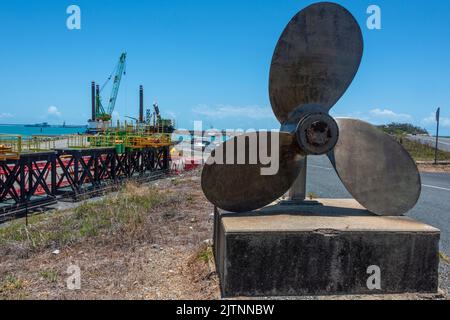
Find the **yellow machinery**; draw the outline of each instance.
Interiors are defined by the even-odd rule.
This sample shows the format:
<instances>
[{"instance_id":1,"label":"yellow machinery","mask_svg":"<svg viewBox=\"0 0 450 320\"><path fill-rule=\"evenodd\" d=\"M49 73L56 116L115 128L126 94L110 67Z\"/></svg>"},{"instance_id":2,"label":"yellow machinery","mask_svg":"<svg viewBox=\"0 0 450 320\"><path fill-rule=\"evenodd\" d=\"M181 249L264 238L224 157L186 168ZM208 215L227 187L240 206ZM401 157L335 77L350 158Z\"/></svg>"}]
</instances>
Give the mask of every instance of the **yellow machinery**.
<instances>
[{"instance_id":1,"label":"yellow machinery","mask_svg":"<svg viewBox=\"0 0 450 320\"><path fill-rule=\"evenodd\" d=\"M112 147L123 146L123 148L139 149L150 148L158 148L172 145L170 134L146 134L122 133L112 133L102 134L94 136L90 136L88 140L91 147Z\"/></svg>"},{"instance_id":2,"label":"yellow machinery","mask_svg":"<svg viewBox=\"0 0 450 320\"><path fill-rule=\"evenodd\" d=\"M68 137L64 136L39 136L39 135L28 137L23 137L20 135L12 135L0 134L0 160L18 160L21 154L25 154L48 151L53 150L57 148L62 148L67 147L68 143Z\"/></svg>"},{"instance_id":3,"label":"yellow machinery","mask_svg":"<svg viewBox=\"0 0 450 320\"><path fill-rule=\"evenodd\" d=\"M22 149L22 137L19 135L0 135L0 161L11 160L18 160L20 157L20 153Z\"/></svg>"}]
</instances>

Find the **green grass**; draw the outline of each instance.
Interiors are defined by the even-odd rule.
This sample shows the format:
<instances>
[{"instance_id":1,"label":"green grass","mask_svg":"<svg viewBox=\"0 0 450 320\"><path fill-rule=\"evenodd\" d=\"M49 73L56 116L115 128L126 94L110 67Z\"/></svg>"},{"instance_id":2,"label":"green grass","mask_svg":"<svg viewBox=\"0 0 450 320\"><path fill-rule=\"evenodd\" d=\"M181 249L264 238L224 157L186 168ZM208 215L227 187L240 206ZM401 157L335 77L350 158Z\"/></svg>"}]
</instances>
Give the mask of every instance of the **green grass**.
<instances>
[{"instance_id":1,"label":"green grass","mask_svg":"<svg viewBox=\"0 0 450 320\"><path fill-rule=\"evenodd\" d=\"M416 141L412 141L404 137L397 137L397 140L404 146L406 150L410 153L414 160L419 161L434 161L435 157L435 149L427 145L422 144ZM437 157L438 161L450 161L450 152L446 152L444 151L438 150L438 155Z\"/></svg>"},{"instance_id":2,"label":"green grass","mask_svg":"<svg viewBox=\"0 0 450 320\"><path fill-rule=\"evenodd\" d=\"M409 124L403 123L392 123L388 125L376 126L381 130L386 133L392 136L408 151L415 161L435 161L435 148L431 146L415 141L410 140L407 138L407 134L427 134L427 130ZM438 150L437 159L439 161L450 161L450 152Z\"/></svg>"},{"instance_id":3,"label":"green grass","mask_svg":"<svg viewBox=\"0 0 450 320\"><path fill-rule=\"evenodd\" d=\"M40 276L44 279L51 283L56 283L58 279L58 272L52 269L45 269L40 272Z\"/></svg>"},{"instance_id":4,"label":"green grass","mask_svg":"<svg viewBox=\"0 0 450 320\"><path fill-rule=\"evenodd\" d=\"M0 298L3 297L14 297L12 298L16 300L23 299L26 297L23 294L23 289L27 286L27 282L22 280L17 277L12 273L8 273L1 279L0 280Z\"/></svg>"},{"instance_id":5,"label":"green grass","mask_svg":"<svg viewBox=\"0 0 450 320\"><path fill-rule=\"evenodd\" d=\"M6 275L4 280L2 281L3 283L3 288L6 288L10 290L23 289L24 285L24 282L16 277L15 275L10 273Z\"/></svg>"},{"instance_id":6,"label":"green grass","mask_svg":"<svg viewBox=\"0 0 450 320\"><path fill-rule=\"evenodd\" d=\"M199 260L205 262L203 263L208 263L213 260L213 254L212 247L210 246L205 246L199 251L198 256L198 258Z\"/></svg>"}]
</instances>

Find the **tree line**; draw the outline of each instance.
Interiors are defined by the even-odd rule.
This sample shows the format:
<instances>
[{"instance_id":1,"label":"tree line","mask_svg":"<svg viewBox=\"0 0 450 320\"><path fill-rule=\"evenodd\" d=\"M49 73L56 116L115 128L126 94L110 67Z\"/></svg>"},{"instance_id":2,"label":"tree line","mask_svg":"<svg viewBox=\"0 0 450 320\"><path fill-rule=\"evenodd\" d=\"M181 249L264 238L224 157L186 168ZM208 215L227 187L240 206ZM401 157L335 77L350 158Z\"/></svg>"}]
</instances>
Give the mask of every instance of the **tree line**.
<instances>
[{"instance_id":1,"label":"tree line","mask_svg":"<svg viewBox=\"0 0 450 320\"><path fill-rule=\"evenodd\" d=\"M407 123L396 123L394 122L386 125L382 125L376 126L380 129L389 134L394 135L410 134L414 135L423 134L429 134L427 130L423 128Z\"/></svg>"}]
</instances>

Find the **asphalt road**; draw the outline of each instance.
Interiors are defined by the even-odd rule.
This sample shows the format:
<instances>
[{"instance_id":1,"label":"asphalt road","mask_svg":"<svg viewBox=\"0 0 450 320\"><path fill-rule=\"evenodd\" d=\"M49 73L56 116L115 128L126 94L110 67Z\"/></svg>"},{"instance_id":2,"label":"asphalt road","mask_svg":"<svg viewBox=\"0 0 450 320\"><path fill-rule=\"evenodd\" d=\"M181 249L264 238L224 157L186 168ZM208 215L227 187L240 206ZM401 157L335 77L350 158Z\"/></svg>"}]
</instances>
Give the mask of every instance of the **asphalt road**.
<instances>
[{"instance_id":1,"label":"asphalt road","mask_svg":"<svg viewBox=\"0 0 450 320\"><path fill-rule=\"evenodd\" d=\"M434 147L435 145L436 139L435 137L423 136L415 136L409 135L408 138L412 140L418 141L424 144L430 145ZM450 138L444 138L440 137L439 139L438 148L440 150L446 151L450 152Z\"/></svg>"},{"instance_id":2,"label":"asphalt road","mask_svg":"<svg viewBox=\"0 0 450 320\"><path fill-rule=\"evenodd\" d=\"M450 257L450 174L444 173L422 173L422 193L418 203L411 211L406 214L408 216L438 228L441 230L441 251ZM307 193L312 192L320 198L352 198L340 181L330 162L326 156L308 157L308 164Z\"/></svg>"}]
</instances>

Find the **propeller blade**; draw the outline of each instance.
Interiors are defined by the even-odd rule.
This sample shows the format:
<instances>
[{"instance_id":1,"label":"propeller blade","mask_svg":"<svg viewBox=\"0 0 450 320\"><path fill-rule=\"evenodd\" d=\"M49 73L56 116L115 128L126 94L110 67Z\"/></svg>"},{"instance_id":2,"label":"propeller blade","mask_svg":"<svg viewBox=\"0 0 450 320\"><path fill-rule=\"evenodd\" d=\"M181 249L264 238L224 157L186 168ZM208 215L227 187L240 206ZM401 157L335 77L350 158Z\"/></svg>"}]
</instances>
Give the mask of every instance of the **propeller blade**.
<instances>
[{"instance_id":1,"label":"propeller blade","mask_svg":"<svg viewBox=\"0 0 450 320\"><path fill-rule=\"evenodd\" d=\"M329 111L345 92L351 83L359 67L363 51L363 40L361 30L357 22L350 12L338 4L324 2L311 5L298 13L290 22L282 34L275 49L270 70L269 91L272 108L280 123L287 121L291 112L299 106L311 104L320 106Z\"/></svg>"},{"instance_id":2,"label":"propeller blade","mask_svg":"<svg viewBox=\"0 0 450 320\"><path fill-rule=\"evenodd\" d=\"M342 182L352 196L362 205L370 211L378 215L393 216L402 215L414 207L419 198L421 190L421 179L416 164L407 151L394 139L366 122L352 119L336 119L340 133L339 140L332 152L328 155Z\"/></svg>"},{"instance_id":3,"label":"propeller blade","mask_svg":"<svg viewBox=\"0 0 450 320\"><path fill-rule=\"evenodd\" d=\"M294 182L301 170L303 156L296 142L295 136L286 133L270 132L255 132L236 137L224 143L214 150L203 169L202 176L202 188L207 199L219 208L232 212L244 212L258 209L271 203L285 194ZM266 155L270 157L270 165Z\"/></svg>"}]
</instances>

